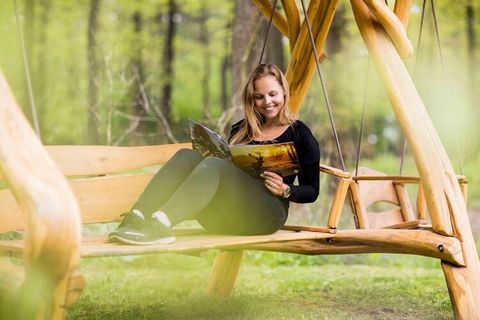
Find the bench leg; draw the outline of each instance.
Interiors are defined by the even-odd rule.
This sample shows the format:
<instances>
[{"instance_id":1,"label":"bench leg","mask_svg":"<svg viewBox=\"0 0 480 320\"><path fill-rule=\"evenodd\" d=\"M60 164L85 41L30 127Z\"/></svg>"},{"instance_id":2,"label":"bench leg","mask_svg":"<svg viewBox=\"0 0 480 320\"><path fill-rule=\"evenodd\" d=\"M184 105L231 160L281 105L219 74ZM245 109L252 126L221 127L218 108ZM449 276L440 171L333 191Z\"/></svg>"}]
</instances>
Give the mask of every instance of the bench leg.
<instances>
[{"instance_id":1,"label":"bench leg","mask_svg":"<svg viewBox=\"0 0 480 320\"><path fill-rule=\"evenodd\" d=\"M467 267L458 267L443 261L441 263L446 280L451 302L455 313L455 319L467 319L471 320L476 319L480 319L480 308L476 299L480 290L476 285L476 281L473 279L476 275L471 273L474 272Z\"/></svg>"},{"instance_id":2,"label":"bench leg","mask_svg":"<svg viewBox=\"0 0 480 320\"><path fill-rule=\"evenodd\" d=\"M238 250L236 251L220 251L215 258L212 270L210 274L206 291L207 294L214 294L222 296L229 296L233 289L243 255L243 250Z\"/></svg>"}]
</instances>

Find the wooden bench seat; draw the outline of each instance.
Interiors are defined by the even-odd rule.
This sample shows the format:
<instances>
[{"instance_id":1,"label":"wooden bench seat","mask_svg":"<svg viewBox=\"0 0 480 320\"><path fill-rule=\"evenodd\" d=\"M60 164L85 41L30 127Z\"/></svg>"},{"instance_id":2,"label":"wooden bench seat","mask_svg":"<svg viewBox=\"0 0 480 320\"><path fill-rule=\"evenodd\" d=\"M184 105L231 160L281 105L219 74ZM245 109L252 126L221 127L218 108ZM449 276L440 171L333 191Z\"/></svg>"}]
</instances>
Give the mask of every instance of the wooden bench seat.
<instances>
[{"instance_id":1,"label":"wooden bench seat","mask_svg":"<svg viewBox=\"0 0 480 320\"><path fill-rule=\"evenodd\" d=\"M264 250L312 255L317 254L381 253L396 253L419 254L444 260L459 266L464 266L464 263L459 239L453 238L445 238L431 231L423 230L394 230L384 229L340 230L334 234L323 232L281 230L271 235L241 236L207 234L201 230L196 229L189 232L182 230L176 232L177 239L174 243L168 244L140 246L109 242L106 235L83 237L80 252L81 256L85 258L115 256L136 255L158 253L183 253L190 254L214 249L229 250ZM0 256L22 257L25 248L23 240L0 240Z\"/></svg>"}]
</instances>

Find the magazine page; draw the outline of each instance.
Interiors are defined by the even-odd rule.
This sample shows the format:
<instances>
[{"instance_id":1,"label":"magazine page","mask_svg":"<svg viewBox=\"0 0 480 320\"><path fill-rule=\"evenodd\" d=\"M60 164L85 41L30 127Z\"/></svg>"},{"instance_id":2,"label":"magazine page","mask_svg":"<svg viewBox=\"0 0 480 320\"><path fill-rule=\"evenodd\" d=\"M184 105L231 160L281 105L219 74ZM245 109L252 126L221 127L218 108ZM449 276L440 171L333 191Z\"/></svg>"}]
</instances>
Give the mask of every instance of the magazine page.
<instances>
[{"instance_id":1,"label":"magazine page","mask_svg":"<svg viewBox=\"0 0 480 320\"><path fill-rule=\"evenodd\" d=\"M189 120L189 126L192 145L192 148L197 151L205 157L208 156L213 156L224 159L231 159L231 155L227 141L217 133L205 126L192 120Z\"/></svg>"},{"instance_id":2,"label":"magazine page","mask_svg":"<svg viewBox=\"0 0 480 320\"><path fill-rule=\"evenodd\" d=\"M284 177L290 175L299 173L300 169L300 166L295 148L292 142L287 143L256 145L238 145L230 146L230 151L232 155L232 159L235 164L251 175L257 177L261 172L268 171L274 172Z\"/></svg>"}]
</instances>

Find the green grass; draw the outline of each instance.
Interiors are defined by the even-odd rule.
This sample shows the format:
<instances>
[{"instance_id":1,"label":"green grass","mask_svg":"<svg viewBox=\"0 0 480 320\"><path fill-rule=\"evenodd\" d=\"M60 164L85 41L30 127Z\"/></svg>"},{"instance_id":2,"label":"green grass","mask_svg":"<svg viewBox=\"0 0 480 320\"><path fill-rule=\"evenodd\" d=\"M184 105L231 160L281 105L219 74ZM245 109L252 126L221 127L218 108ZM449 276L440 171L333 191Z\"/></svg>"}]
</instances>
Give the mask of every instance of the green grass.
<instances>
[{"instance_id":1,"label":"green grass","mask_svg":"<svg viewBox=\"0 0 480 320\"><path fill-rule=\"evenodd\" d=\"M359 264L351 256L335 257L309 257L287 254L249 252L244 259L233 295L229 298L219 298L204 295L213 255L205 257L195 257L175 255L154 255L118 258L102 258L83 261L80 269L87 277L87 286L81 298L69 311L69 319L437 319L453 319L453 314L445 282L438 262L427 258L384 255L367 255L364 261L369 264Z\"/></svg>"}]
</instances>

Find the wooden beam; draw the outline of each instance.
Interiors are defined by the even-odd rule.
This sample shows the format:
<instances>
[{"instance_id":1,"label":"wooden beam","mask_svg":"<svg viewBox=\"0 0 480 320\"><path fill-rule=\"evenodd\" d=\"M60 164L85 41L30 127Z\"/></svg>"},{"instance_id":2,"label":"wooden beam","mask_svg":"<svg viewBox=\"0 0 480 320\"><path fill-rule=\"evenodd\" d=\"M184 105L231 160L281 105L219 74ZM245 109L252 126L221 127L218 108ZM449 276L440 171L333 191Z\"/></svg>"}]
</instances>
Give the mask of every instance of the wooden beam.
<instances>
[{"instance_id":1,"label":"wooden beam","mask_svg":"<svg viewBox=\"0 0 480 320\"><path fill-rule=\"evenodd\" d=\"M370 226L368 220L366 208L365 204L361 196L359 188L358 183L352 180L350 184L350 201L353 212L355 217L355 221L357 225L357 228L364 229L368 229Z\"/></svg>"},{"instance_id":2,"label":"wooden beam","mask_svg":"<svg viewBox=\"0 0 480 320\"><path fill-rule=\"evenodd\" d=\"M290 45L290 51L292 51L296 43L298 36L300 28L300 17L298 9L294 1L288 0L282 0L282 4L285 11L286 19L288 24L288 28L289 34L288 36Z\"/></svg>"},{"instance_id":3,"label":"wooden beam","mask_svg":"<svg viewBox=\"0 0 480 320\"><path fill-rule=\"evenodd\" d=\"M426 219L427 215L427 210L425 197L422 184L421 182L418 187L416 202L416 215L419 220L423 220Z\"/></svg>"},{"instance_id":4,"label":"wooden beam","mask_svg":"<svg viewBox=\"0 0 480 320\"><path fill-rule=\"evenodd\" d=\"M320 171L328 174L342 178L349 178L352 176L351 173L326 165L322 164L320 164Z\"/></svg>"},{"instance_id":5,"label":"wooden beam","mask_svg":"<svg viewBox=\"0 0 480 320\"><path fill-rule=\"evenodd\" d=\"M389 7L384 1L378 0L364 0L364 1L383 27L384 27L387 33L391 39L400 56L403 60L411 56L413 52L413 47L407 35L406 30L404 26L398 17L391 11Z\"/></svg>"},{"instance_id":6,"label":"wooden beam","mask_svg":"<svg viewBox=\"0 0 480 320\"><path fill-rule=\"evenodd\" d=\"M480 319L480 306L478 303L478 299L469 282L470 277L466 268L456 266L442 261L441 265L444 273L447 284L450 297L454 311L455 319ZM465 303L466 301L473 302L469 304Z\"/></svg>"},{"instance_id":7,"label":"wooden beam","mask_svg":"<svg viewBox=\"0 0 480 320\"><path fill-rule=\"evenodd\" d=\"M229 296L233 290L233 289L240 267L241 262L243 255L242 249L237 251L220 251L215 258L212 270L210 274L206 291L207 294L214 294L222 296Z\"/></svg>"},{"instance_id":8,"label":"wooden beam","mask_svg":"<svg viewBox=\"0 0 480 320\"><path fill-rule=\"evenodd\" d=\"M312 46L309 37L305 19L302 24L298 38L294 48L292 52L288 68L287 67L286 77L290 86L290 103L289 108L294 114L298 114L299 110L315 72L315 59L312 53ZM316 44L316 48L317 52L322 52L327 36L329 30L332 23L338 0L328 0L324 1L316 0L311 0L307 12L312 29L313 36Z\"/></svg>"},{"instance_id":9,"label":"wooden beam","mask_svg":"<svg viewBox=\"0 0 480 320\"><path fill-rule=\"evenodd\" d=\"M66 180L49 156L39 139L20 110L4 76L0 69L0 118L2 122L0 126L0 170L8 182L17 202L22 210L26 224L25 238L26 246L24 259L26 266L26 282L39 280L34 275L40 273L49 281L54 289L50 292L46 291L42 301L43 305L36 306L39 312L38 317L53 317L57 314L63 314L64 310L61 306L65 298L66 290L65 282L72 269L78 264L79 258L80 230L80 212L74 196Z\"/></svg>"},{"instance_id":10,"label":"wooden beam","mask_svg":"<svg viewBox=\"0 0 480 320\"><path fill-rule=\"evenodd\" d=\"M407 30L410 14L411 7L413 3L413 0L396 0L395 3L394 8L394 12L396 16L397 16L404 26L405 30Z\"/></svg>"},{"instance_id":11,"label":"wooden beam","mask_svg":"<svg viewBox=\"0 0 480 320\"><path fill-rule=\"evenodd\" d=\"M274 16L273 19L273 23L278 30L283 34L289 38L290 37L288 25L287 20L278 10L275 10ZM264 16L268 19L270 19L271 14L273 7L273 3L269 0L251 0L254 4Z\"/></svg>"},{"instance_id":12,"label":"wooden beam","mask_svg":"<svg viewBox=\"0 0 480 320\"><path fill-rule=\"evenodd\" d=\"M333 198L330 210L327 224L328 228L336 229L338 226L341 213L344 206L347 193L350 185L351 179L341 178L337 186L336 191Z\"/></svg>"},{"instance_id":13,"label":"wooden beam","mask_svg":"<svg viewBox=\"0 0 480 320\"><path fill-rule=\"evenodd\" d=\"M268 242L243 246L239 247L246 250L253 249L295 253L311 255L326 254L337 254L376 253L399 253L419 255L437 258L446 261L450 262L457 266L464 266L464 262L461 250L461 244L458 239L451 237L446 237L427 230L371 229L363 229L359 230L339 230L334 234L323 234L322 238L318 239L301 239L278 243Z\"/></svg>"}]
</instances>

